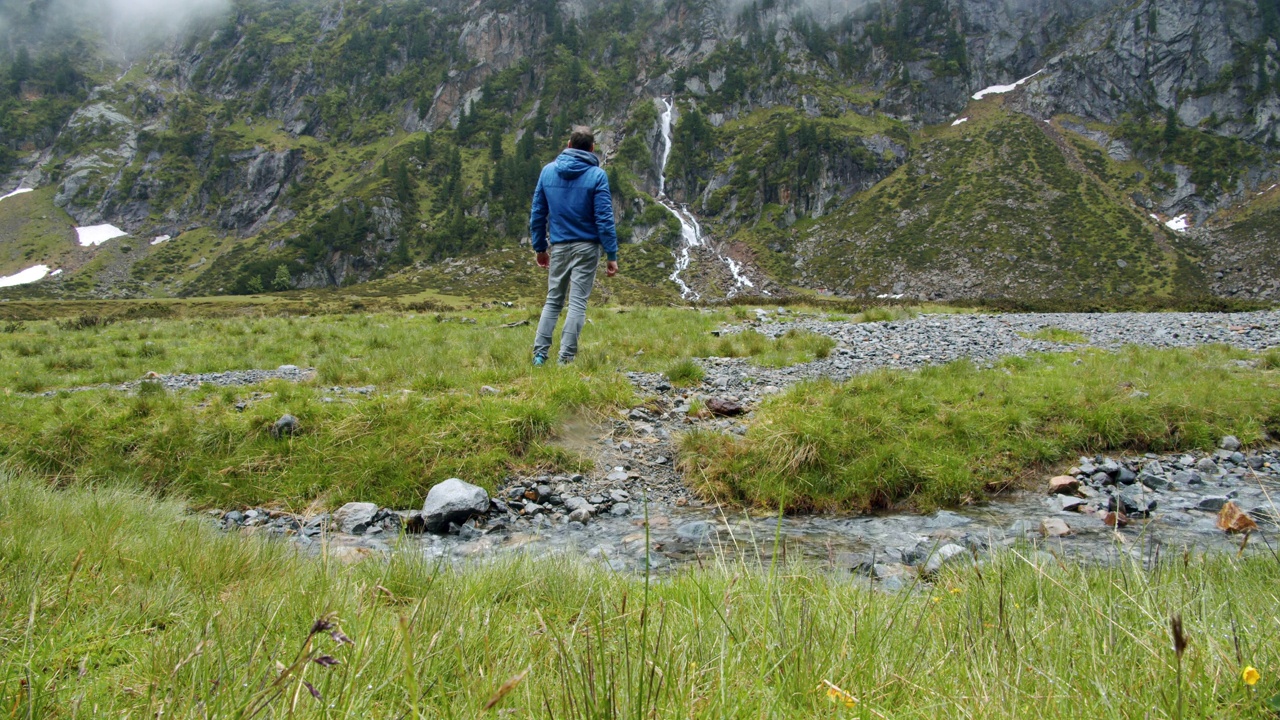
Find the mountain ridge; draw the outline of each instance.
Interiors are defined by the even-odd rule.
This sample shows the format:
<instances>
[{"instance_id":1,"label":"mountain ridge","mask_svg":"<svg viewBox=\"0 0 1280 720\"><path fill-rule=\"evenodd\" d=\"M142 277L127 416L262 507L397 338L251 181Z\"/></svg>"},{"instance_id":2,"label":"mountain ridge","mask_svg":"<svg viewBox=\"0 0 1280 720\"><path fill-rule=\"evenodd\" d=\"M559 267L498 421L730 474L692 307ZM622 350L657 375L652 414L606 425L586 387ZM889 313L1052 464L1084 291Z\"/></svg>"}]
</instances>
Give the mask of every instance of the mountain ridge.
<instances>
[{"instance_id":1,"label":"mountain ridge","mask_svg":"<svg viewBox=\"0 0 1280 720\"><path fill-rule=\"evenodd\" d=\"M132 233L54 279L2 291L10 296L125 297L241 293L350 284L393 275L420 276L448 258L472 257L476 267L506 260L492 253L520 243L536 168L553 156L570 123L595 125L614 191L629 273L665 298L680 233L675 217L658 203L658 102L674 97L676 116L666 190L695 213L711 240L694 254L690 277L711 297L729 292L717 255L750 265L774 294L814 288L869 297L910 286L912 296L941 298L1117 296L1270 298L1280 291L1265 273L1279 240L1267 222L1235 227L1276 176L1279 73L1275 0L1244 3L1215 0L1188 10L1173 2L1026 2L908 0L819 11L800 3L640 2L385 2L364 4L242 1L221 17L197 22L143 62L96 74L78 54L22 46L9 32L0 48L13 56L3 109L10 171L4 187L55 187L53 202L77 226L109 222ZM983 143L978 127L1004 134L1004 150L1074 178L1082 199L1044 207L1052 224L1088 226L1075 252L1113 260L1078 276L1055 240L1028 233L1026 218L997 218L992 233L1025 261L972 264L978 236L956 224L977 202L1019 203L1017 182L978 183L986 189L971 197L959 164L940 173L934 150ZM906 176L934 174L965 202L947 204L951 224L920 234L868 220ZM0 275L62 256L4 232L11 259ZM977 89L1033 76L1013 92L973 101ZM1161 224L1181 215L1196 228L1183 234ZM13 122L36 111L48 114L44 125ZM1035 181L1039 192L1066 192L1059 183ZM0 200L0 219L24 209ZM47 129L61 112L67 118L52 136Z\"/></svg>"}]
</instances>

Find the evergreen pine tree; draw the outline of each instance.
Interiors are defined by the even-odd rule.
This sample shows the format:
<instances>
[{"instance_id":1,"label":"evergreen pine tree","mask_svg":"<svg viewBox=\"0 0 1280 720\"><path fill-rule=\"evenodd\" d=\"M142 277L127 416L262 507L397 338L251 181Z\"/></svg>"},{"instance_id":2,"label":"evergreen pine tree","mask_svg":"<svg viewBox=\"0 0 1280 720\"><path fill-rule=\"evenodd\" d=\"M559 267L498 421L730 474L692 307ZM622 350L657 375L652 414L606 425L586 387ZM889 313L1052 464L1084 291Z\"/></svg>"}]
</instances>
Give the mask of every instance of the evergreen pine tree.
<instances>
[{"instance_id":1,"label":"evergreen pine tree","mask_svg":"<svg viewBox=\"0 0 1280 720\"><path fill-rule=\"evenodd\" d=\"M1163 140L1166 148L1171 147L1178 139L1180 132L1177 115L1175 108L1171 105L1166 111L1165 125L1163 132Z\"/></svg>"}]
</instances>

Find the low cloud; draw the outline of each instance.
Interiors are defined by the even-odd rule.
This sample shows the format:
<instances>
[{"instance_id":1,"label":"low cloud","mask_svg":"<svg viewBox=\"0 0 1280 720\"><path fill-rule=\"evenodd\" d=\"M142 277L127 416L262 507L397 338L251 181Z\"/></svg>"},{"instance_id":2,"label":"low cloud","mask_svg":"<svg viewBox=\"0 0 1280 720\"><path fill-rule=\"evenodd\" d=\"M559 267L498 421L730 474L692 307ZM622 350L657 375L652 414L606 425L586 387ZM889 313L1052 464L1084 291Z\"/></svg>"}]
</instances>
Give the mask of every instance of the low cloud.
<instances>
[{"instance_id":1,"label":"low cloud","mask_svg":"<svg viewBox=\"0 0 1280 720\"><path fill-rule=\"evenodd\" d=\"M28 3L11 3L0 0L0 32L23 44L33 44L69 31L87 31L101 36L110 48L127 53L152 41L160 40L186 29L191 22L218 17L230 11L230 0L34 0Z\"/></svg>"}]
</instances>

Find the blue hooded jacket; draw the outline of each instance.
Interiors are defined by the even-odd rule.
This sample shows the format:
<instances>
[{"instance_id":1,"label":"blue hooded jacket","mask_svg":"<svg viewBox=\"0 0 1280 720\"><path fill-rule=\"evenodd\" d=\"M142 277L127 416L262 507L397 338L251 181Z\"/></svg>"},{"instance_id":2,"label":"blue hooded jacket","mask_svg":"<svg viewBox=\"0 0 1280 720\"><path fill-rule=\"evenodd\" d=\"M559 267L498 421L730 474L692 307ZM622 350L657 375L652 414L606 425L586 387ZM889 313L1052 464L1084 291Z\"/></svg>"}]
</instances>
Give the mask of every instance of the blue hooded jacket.
<instances>
[{"instance_id":1,"label":"blue hooded jacket","mask_svg":"<svg viewBox=\"0 0 1280 720\"><path fill-rule=\"evenodd\" d=\"M553 244L566 242L591 241L601 243L609 261L617 260L618 245L608 178L594 153L571 148L563 151L554 162L547 165L542 170L533 196L530 221L530 231L533 250L544 253L548 248L548 241Z\"/></svg>"}]
</instances>

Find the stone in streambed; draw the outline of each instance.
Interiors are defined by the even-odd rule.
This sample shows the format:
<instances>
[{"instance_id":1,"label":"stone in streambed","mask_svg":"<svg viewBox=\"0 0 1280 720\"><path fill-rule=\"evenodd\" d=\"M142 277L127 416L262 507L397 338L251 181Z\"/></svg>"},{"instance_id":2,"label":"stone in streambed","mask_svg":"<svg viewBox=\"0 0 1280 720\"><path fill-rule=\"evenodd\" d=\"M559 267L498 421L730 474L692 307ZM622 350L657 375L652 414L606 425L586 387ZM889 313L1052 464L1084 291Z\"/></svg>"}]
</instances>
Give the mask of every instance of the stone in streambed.
<instances>
[{"instance_id":1,"label":"stone in streambed","mask_svg":"<svg viewBox=\"0 0 1280 720\"><path fill-rule=\"evenodd\" d=\"M1072 530L1063 520L1056 518L1044 518L1040 524L1040 531L1043 536L1048 537L1062 537L1072 534Z\"/></svg>"},{"instance_id":2,"label":"stone in streambed","mask_svg":"<svg viewBox=\"0 0 1280 720\"><path fill-rule=\"evenodd\" d=\"M1199 472L1192 470L1184 470L1178 472L1173 475L1172 479L1174 483L1191 486L1204 485L1204 478Z\"/></svg>"},{"instance_id":3,"label":"stone in streambed","mask_svg":"<svg viewBox=\"0 0 1280 720\"><path fill-rule=\"evenodd\" d=\"M923 568L924 575L931 575L935 574L945 566L951 564L956 561L963 559L967 552L962 546L955 544L946 544L930 555Z\"/></svg>"},{"instance_id":4,"label":"stone in streambed","mask_svg":"<svg viewBox=\"0 0 1280 720\"><path fill-rule=\"evenodd\" d=\"M350 502L341 507L333 513L333 519L343 533L354 535L364 534L373 524L379 508L376 504L365 502Z\"/></svg>"},{"instance_id":5,"label":"stone in streambed","mask_svg":"<svg viewBox=\"0 0 1280 720\"><path fill-rule=\"evenodd\" d=\"M422 513L426 530L435 533L442 533L446 531L450 523L463 524L472 516L486 513L491 503L488 494L484 489L457 478L450 478L436 485L430 489L424 503Z\"/></svg>"},{"instance_id":6,"label":"stone in streambed","mask_svg":"<svg viewBox=\"0 0 1280 720\"><path fill-rule=\"evenodd\" d=\"M1138 481L1145 487L1155 490L1161 490L1169 487L1170 483L1161 476L1149 473L1145 471L1138 477Z\"/></svg>"},{"instance_id":7,"label":"stone in streambed","mask_svg":"<svg viewBox=\"0 0 1280 720\"><path fill-rule=\"evenodd\" d=\"M1235 436L1229 435L1224 437L1220 440L1219 447L1230 452L1234 452L1240 449L1242 444Z\"/></svg>"},{"instance_id":8,"label":"stone in streambed","mask_svg":"<svg viewBox=\"0 0 1280 720\"><path fill-rule=\"evenodd\" d=\"M1053 477L1049 481L1049 487L1048 492L1052 495L1072 495L1076 493L1080 487L1080 483L1075 477L1067 475Z\"/></svg>"},{"instance_id":9,"label":"stone in streambed","mask_svg":"<svg viewBox=\"0 0 1280 720\"><path fill-rule=\"evenodd\" d=\"M1083 499L1064 495L1058 498L1059 509L1064 512L1083 512L1086 506L1086 501Z\"/></svg>"},{"instance_id":10,"label":"stone in streambed","mask_svg":"<svg viewBox=\"0 0 1280 720\"><path fill-rule=\"evenodd\" d=\"M677 537L684 541L696 543L716 537L719 533L719 528L710 522L704 521L692 521L679 526L676 530Z\"/></svg>"},{"instance_id":11,"label":"stone in streambed","mask_svg":"<svg viewBox=\"0 0 1280 720\"><path fill-rule=\"evenodd\" d=\"M1229 502L1229 498L1222 496L1208 496L1201 499L1196 508L1199 510L1211 512L1219 512Z\"/></svg>"}]
</instances>

